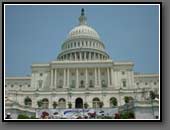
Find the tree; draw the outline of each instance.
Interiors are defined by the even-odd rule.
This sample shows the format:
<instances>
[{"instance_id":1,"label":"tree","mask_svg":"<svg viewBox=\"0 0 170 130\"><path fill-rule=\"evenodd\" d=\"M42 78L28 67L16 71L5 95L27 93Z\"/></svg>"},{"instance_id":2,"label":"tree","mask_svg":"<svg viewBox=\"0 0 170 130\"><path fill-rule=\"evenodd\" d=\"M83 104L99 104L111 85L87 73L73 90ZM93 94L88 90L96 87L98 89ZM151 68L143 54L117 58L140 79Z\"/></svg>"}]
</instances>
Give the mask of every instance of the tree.
<instances>
[{"instance_id":1,"label":"tree","mask_svg":"<svg viewBox=\"0 0 170 130\"><path fill-rule=\"evenodd\" d=\"M69 109L70 108L72 108L72 103L70 101L68 104Z\"/></svg>"},{"instance_id":2,"label":"tree","mask_svg":"<svg viewBox=\"0 0 170 130\"><path fill-rule=\"evenodd\" d=\"M125 103L128 103L133 100L133 98L129 96L125 96L124 99Z\"/></svg>"},{"instance_id":3,"label":"tree","mask_svg":"<svg viewBox=\"0 0 170 130\"><path fill-rule=\"evenodd\" d=\"M87 104L89 103L84 103L84 108L87 109L89 105Z\"/></svg>"},{"instance_id":4,"label":"tree","mask_svg":"<svg viewBox=\"0 0 170 130\"><path fill-rule=\"evenodd\" d=\"M29 119L29 116L25 114L19 114L17 118L20 119Z\"/></svg>"},{"instance_id":5,"label":"tree","mask_svg":"<svg viewBox=\"0 0 170 130\"><path fill-rule=\"evenodd\" d=\"M129 112L124 112L120 113L120 118L123 119L135 119L135 115L133 111L127 111Z\"/></svg>"},{"instance_id":6,"label":"tree","mask_svg":"<svg viewBox=\"0 0 170 130\"><path fill-rule=\"evenodd\" d=\"M111 102L113 106L117 106L117 99L115 98L111 98Z\"/></svg>"},{"instance_id":7,"label":"tree","mask_svg":"<svg viewBox=\"0 0 170 130\"><path fill-rule=\"evenodd\" d=\"M55 109L58 105L58 104L55 100L53 103L53 108Z\"/></svg>"},{"instance_id":8,"label":"tree","mask_svg":"<svg viewBox=\"0 0 170 130\"><path fill-rule=\"evenodd\" d=\"M37 104L39 108L42 107L43 103L42 100L38 100L40 101L37 101Z\"/></svg>"},{"instance_id":9,"label":"tree","mask_svg":"<svg viewBox=\"0 0 170 130\"><path fill-rule=\"evenodd\" d=\"M32 101L31 100L29 97L26 97L24 101L24 104L27 106L31 106Z\"/></svg>"},{"instance_id":10,"label":"tree","mask_svg":"<svg viewBox=\"0 0 170 130\"><path fill-rule=\"evenodd\" d=\"M153 101L156 97L156 94L152 91L150 91L150 97Z\"/></svg>"}]
</instances>

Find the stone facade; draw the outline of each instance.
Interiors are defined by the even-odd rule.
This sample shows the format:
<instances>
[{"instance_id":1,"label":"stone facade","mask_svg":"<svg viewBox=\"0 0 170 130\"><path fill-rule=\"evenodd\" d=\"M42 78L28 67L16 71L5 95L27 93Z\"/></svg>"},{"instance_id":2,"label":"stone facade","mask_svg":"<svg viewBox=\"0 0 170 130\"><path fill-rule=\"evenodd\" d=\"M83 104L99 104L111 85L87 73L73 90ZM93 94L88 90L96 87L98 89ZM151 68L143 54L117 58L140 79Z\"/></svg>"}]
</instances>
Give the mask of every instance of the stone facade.
<instances>
[{"instance_id":1,"label":"stone facade","mask_svg":"<svg viewBox=\"0 0 170 130\"><path fill-rule=\"evenodd\" d=\"M57 102L59 108L68 108L68 103L71 103L73 108L82 108L84 103L88 103L90 108L98 107L99 101L103 102L106 108L112 107L111 98L116 98L118 107L125 104L124 97L128 96L132 97L136 101L145 101L149 100L149 92L153 91L159 94L159 74L145 74L135 73L133 69L135 63L131 62L116 62L111 60L109 56L105 51L105 47L99 36L97 32L87 24L87 19L84 13L83 9L79 18L79 25L73 28L69 33L68 37L61 47L62 49L57 58L49 63L45 64L32 64L31 68L32 70L31 76L25 77L6 77L5 82L5 87L6 109L12 108L13 104L18 105L21 109L24 105L31 109L34 108L38 108L37 102L41 100L44 108L53 108L53 101Z\"/></svg>"}]
</instances>

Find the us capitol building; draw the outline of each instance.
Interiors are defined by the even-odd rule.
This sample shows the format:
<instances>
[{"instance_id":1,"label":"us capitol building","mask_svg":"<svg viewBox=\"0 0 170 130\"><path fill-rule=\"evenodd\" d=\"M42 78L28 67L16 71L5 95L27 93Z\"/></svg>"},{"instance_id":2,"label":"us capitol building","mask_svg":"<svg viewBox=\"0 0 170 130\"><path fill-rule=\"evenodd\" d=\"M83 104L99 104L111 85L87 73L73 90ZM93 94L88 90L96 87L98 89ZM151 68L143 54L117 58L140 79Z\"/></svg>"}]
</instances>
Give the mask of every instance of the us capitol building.
<instances>
[{"instance_id":1,"label":"us capitol building","mask_svg":"<svg viewBox=\"0 0 170 130\"><path fill-rule=\"evenodd\" d=\"M67 38L62 45L61 51L55 60L45 64L32 64L31 69L32 71L31 76L23 77L5 77L5 109L15 109L33 111L38 107L38 101L42 101L42 108L53 108L54 101L57 105L57 108L68 108L68 103L72 104L72 108L83 108L84 104L87 103L89 108L99 108L99 102L103 102L103 107L108 108L113 107L112 100L116 101L115 106L120 106L126 103L125 102L124 98L128 96L136 100L134 101L143 102L149 100L149 92L153 91L159 94L159 74L150 74L136 73L133 71L134 63L132 62L116 62L112 60L105 50L105 45L101 40L99 34L91 27L87 23L87 19L84 12L84 9L81 9L81 14L79 18L79 24L70 31Z\"/></svg>"}]
</instances>

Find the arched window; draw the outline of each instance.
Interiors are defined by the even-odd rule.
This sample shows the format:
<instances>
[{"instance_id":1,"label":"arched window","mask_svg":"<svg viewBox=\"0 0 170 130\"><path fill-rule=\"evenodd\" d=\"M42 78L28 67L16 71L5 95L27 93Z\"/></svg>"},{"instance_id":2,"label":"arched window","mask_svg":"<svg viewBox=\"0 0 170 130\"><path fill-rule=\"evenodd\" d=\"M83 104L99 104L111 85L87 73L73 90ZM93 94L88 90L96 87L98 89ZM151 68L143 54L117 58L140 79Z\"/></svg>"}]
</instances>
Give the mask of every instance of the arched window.
<instances>
[{"instance_id":1,"label":"arched window","mask_svg":"<svg viewBox=\"0 0 170 130\"><path fill-rule=\"evenodd\" d=\"M64 98L60 98L58 102L59 109L60 108L66 108L66 102Z\"/></svg>"},{"instance_id":2,"label":"arched window","mask_svg":"<svg viewBox=\"0 0 170 130\"><path fill-rule=\"evenodd\" d=\"M42 101L42 107L46 109L49 107L49 100L47 98L43 98Z\"/></svg>"},{"instance_id":3,"label":"arched window","mask_svg":"<svg viewBox=\"0 0 170 130\"><path fill-rule=\"evenodd\" d=\"M110 107L114 107L117 106L117 99L115 97L111 97L113 98L110 98Z\"/></svg>"},{"instance_id":4,"label":"arched window","mask_svg":"<svg viewBox=\"0 0 170 130\"><path fill-rule=\"evenodd\" d=\"M94 97L92 103L93 101L93 108L99 108L100 100L100 99L96 97L95 99Z\"/></svg>"},{"instance_id":5,"label":"arched window","mask_svg":"<svg viewBox=\"0 0 170 130\"><path fill-rule=\"evenodd\" d=\"M24 101L25 106L32 106L32 100L28 97L26 97Z\"/></svg>"}]
</instances>

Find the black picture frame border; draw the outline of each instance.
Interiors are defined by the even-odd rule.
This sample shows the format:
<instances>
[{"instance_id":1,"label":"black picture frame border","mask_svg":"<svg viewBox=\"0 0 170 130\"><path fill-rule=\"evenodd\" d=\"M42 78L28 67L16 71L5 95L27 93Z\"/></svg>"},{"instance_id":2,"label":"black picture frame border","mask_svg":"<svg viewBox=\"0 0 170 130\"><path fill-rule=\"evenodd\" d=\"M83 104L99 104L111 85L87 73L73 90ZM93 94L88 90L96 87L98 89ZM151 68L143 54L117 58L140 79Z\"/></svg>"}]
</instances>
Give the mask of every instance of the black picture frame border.
<instances>
[{"instance_id":1,"label":"black picture frame border","mask_svg":"<svg viewBox=\"0 0 170 130\"><path fill-rule=\"evenodd\" d=\"M27 120L11 119L13 120L8 119L4 119L5 114L4 113L4 78L5 80L4 73L4 67L2 67L2 122L162 122L162 86L162 50L162 2L2 2L2 66L5 66L4 57L4 28L5 30L4 23L4 6L7 4L26 4L24 5L31 4L67 4L71 4L69 5L76 4L95 4L99 5L104 4L125 4L129 5L138 4L149 4L147 5L154 4L159 4L160 8L160 44L160 49L159 47L160 55L160 65L159 63L160 69L160 74L159 72L160 80L160 87L159 85L160 93L160 107L159 105L160 112L160 116L159 120L151 119L142 120L140 119L124 120L120 119L112 120L102 120L104 119L98 120L91 120L83 119L79 120L81 119L76 120L72 119L64 120L33 120L31 119Z\"/></svg>"}]
</instances>

